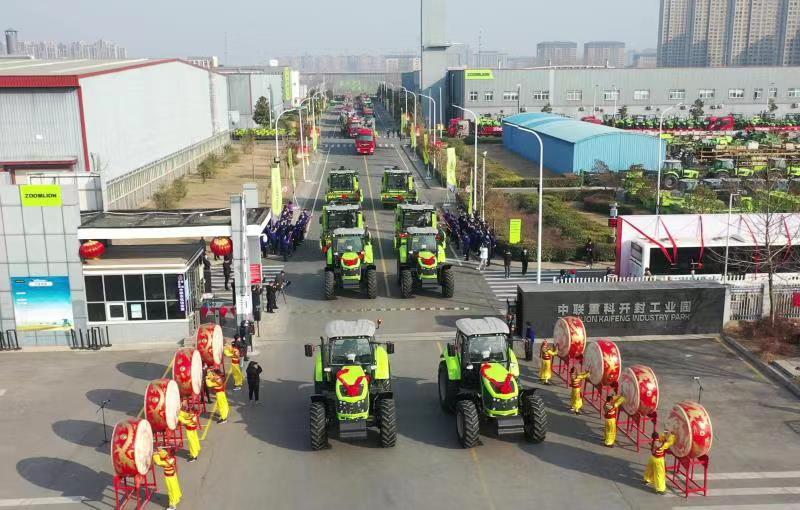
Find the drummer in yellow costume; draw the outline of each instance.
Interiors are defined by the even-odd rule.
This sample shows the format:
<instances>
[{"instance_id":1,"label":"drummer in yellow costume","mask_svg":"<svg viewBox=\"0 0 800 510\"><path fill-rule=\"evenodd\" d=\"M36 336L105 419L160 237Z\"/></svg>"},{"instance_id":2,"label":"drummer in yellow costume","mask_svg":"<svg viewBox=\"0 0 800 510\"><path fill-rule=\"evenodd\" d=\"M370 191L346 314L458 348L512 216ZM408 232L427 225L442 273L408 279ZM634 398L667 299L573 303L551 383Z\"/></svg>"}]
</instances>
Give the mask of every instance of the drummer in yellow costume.
<instances>
[{"instance_id":1,"label":"drummer in yellow costume","mask_svg":"<svg viewBox=\"0 0 800 510\"><path fill-rule=\"evenodd\" d=\"M168 510L175 510L182 497L182 493L177 475L177 462L173 453L162 448L153 455L153 462L164 470L165 484L167 489L169 504Z\"/></svg>"},{"instance_id":2,"label":"drummer in yellow costume","mask_svg":"<svg viewBox=\"0 0 800 510\"><path fill-rule=\"evenodd\" d=\"M225 379L223 374L216 370L209 370L206 379L206 384L208 388L216 393L216 404L219 417L218 423L222 424L227 422L229 410L229 406L225 391Z\"/></svg>"},{"instance_id":3,"label":"drummer in yellow costume","mask_svg":"<svg viewBox=\"0 0 800 510\"><path fill-rule=\"evenodd\" d=\"M578 373L576 367L573 367L570 372L571 403L571 409L576 415L581 414L580 411L583 405L582 386L585 379L589 376L589 372Z\"/></svg>"},{"instance_id":4,"label":"drummer in yellow costume","mask_svg":"<svg viewBox=\"0 0 800 510\"><path fill-rule=\"evenodd\" d=\"M187 440L188 442L190 459L187 462L194 462L199 455L202 448L198 436L199 420L197 414L188 411L184 405L179 414L178 420L185 427Z\"/></svg>"},{"instance_id":5,"label":"drummer in yellow costume","mask_svg":"<svg viewBox=\"0 0 800 510\"><path fill-rule=\"evenodd\" d=\"M551 347L547 340L544 340L540 348L540 364L539 375L540 381L544 384L549 385L552 374L552 362L553 358L558 352L555 347Z\"/></svg>"},{"instance_id":6,"label":"drummer in yellow costume","mask_svg":"<svg viewBox=\"0 0 800 510\"><path fill-rule=\"evenodd\" d=\"M231 364L231 369L229 373L232 375L234 382L234 391L240 390L243 384L244 380L240 364L240 355L238 349L229 344L224 349L224 355L230 358Z\"/></svg>"},{"instance_id":7,"label":"drummer in yellow costume","mask_svg":"<svg viewBox=\"0 0 800 510\"><path fill-rule=\"evenodd\" d=\"M652 441L651 448L651 456L648 462L644 476L643 483L646 485L652 484L657 494L662 495L666 492L666 469L664 456L666 451L673 445L676 439L674 434L666 432L660 436L656 431L651 436Z\"/></svg>"},{"instance_id":8,"label":"drummer in yellow costume","mask_svg":"<svg viewBox=\"0 0 800 510\"><path fill-rule=\"evenodd\" d=\"M616 439L618 409L625 401L625 396L619 396L609 395L606 400L603 411L604 415L605 428L604 431L604 444L608 447L614 447Z\"/></svg>"}]
</instances>

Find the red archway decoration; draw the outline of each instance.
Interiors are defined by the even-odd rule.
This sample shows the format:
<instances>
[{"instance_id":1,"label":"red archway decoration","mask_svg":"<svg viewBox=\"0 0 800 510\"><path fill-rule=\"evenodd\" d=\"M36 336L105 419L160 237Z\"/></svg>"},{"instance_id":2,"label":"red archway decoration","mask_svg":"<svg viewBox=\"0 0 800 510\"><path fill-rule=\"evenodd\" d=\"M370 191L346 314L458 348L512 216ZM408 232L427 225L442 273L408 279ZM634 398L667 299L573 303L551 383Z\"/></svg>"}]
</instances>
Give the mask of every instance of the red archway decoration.
<instances>
[{"instance_id":1,"label":"red archway decoration","mask_svg":"<svg viewBox=\"0 0 800 510\"><path fill-rule=\"evenodd\" d=\"M106 248L104 244L98 241L90 240L85 242L80 246L79 250L79 254L81 258L86 259L97 259L101 257L105 252Z\"/></svg>"},{"instance_id":2,"label":"red archway decoration","mask_svg":"<svg viewBox=\"0 0 800 510\"><path fill-rule=\"evenodd\" d=\"M216 237L211 241L210 246L211 251L217 256L225 257L226 256L232 254L232 248L233 248L231 239L227 237Z\"/></svg>"}]
</instances>

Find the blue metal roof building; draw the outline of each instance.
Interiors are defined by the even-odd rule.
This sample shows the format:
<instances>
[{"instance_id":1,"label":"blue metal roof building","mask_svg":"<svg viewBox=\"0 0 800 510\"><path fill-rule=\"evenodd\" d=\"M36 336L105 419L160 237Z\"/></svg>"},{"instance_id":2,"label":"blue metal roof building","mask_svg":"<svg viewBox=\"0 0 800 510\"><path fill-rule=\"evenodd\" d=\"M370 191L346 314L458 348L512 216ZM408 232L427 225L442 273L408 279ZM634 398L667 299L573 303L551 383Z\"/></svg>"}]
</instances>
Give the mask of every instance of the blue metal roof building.
<instances>
[{"instance_id":1,"label":"blue metal roof building","mask_svg":"<svg viewBox=\"0 0 800 510\"><path fill-rule=\"evenodd\" d=\"M531 129L541 136L544 146L544 166L553 171L561 173L578 173L583 170L591 171L597 167L597 162L602 162L612 171L628 170L631 165L642 165L648 169L655 169L665 154L666 142L650 135L632 132L546 113L523 113L507 117L503 121L503 142L505 147L522 156L538 163L540 149L536 136L519 128L520 127Z\"/></svg>"}]
</instances>

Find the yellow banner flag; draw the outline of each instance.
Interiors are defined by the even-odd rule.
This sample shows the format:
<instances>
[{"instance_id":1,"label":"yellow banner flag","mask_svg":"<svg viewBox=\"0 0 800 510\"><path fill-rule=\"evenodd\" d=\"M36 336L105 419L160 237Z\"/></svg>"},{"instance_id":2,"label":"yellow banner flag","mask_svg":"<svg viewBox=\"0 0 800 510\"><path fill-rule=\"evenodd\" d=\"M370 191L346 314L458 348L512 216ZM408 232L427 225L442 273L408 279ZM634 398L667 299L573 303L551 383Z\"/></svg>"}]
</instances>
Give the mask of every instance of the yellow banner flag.
<instances>
[{"instance_id":1,"label":"yellow banner flag","mask_svg":"<svg viewBox=\"0 0 800 510\"><path fill-rule=\"evenodd\" d=\"M509 228L509 244L517 244L521 241L522 221L521 219L510 219Z\"/></svg>"},{"instance_id":2,"label":"yellow banner flag","mask_svg":"<svg viewBox=\"0 0 800 510\"><path fill-rule=\"evenodd\" d=\"M423 135L423 149L422 151L423 161L426 166L429 164L429 145L428 134L426 131Z\"/></svg>"},{"instance_id":3,"label":"yellow banner flag","mask_svg":"<svg viewBox=\"0 0 800 510\"><path fill-rule=\"evenodd\" d=\"M457 164L455 148L449 147L446 152L447 161L446 162L446 167L447 171L446 180L447 187L454 190L457 186L456 175L456 164Z\"/></svg>"},{"instance_id":4,"label":"yellow banner flag","mask_svg":"<svg viewBox=\"0 0 800 510\"><path fill-rule=\"evenodd\" d=\"M293 189L297 188L296 187L295 172L294 159L294 155L293 151L290 146L287 151L287 162L291 176Z\"/></svg>"},{"instance_id":5,"label":"yellow banner flag","mask_svg":"<svg viewBox=\"0 0 800 510\"><path fill-rule=\"evenodd\" d=\"M417 145L417 136L416 129L412 129L414 128L412 126L411 135L411 147L412 149L416 149Z\"/></svg>"},{"instance_id":6,"label":"yellow banner flag","mask_svg":"<svg viewBox=\"0 0 800 510\"><path fill-rule=\"evenodd\" d=\"M312 147L314 152L317 152L318 146L318 136L317 131L312 129Z\"/></svg>"},{"instance_id":7,"label":"yellow banner flag","mask_svg":"<svg viewBox=\"0 0 800 510\"><path fill-rule=\"evenodd\" d=\"M279 217L282 210L282 195L281 174L279 166L276 166L271 168L271 205L273 217Z\"/></svg>"}]
</instances>

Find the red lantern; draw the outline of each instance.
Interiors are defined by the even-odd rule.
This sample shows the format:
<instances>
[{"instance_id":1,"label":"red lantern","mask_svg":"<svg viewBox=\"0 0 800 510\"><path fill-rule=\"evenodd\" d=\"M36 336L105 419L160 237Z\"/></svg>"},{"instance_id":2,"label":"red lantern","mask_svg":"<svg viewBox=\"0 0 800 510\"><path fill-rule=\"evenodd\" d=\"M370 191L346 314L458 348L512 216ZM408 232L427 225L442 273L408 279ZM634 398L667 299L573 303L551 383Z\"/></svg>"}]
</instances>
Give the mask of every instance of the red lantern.
<instances>
[{"instance_id":1,"label":"red lantern","mask_svg":"<svg viewBox=\"0 0 800 510\"><path fill-rule=\"evenodd\" d=\"M84 259L97 259L101 257L105 252L106 248L104 244L98 241L90 240L85 242L80 246L79 251L79 255Z\"/></svg>"},{"instance_id":2,"label":"red lantern","mask_svg":"<svg viewBox=\"0 0 800 510\"><path fill-rule=\"evenodd\" d=\"M211 251L217 256L225 257L226 256L232 254L232 242L230 238L226 237L216 237L211 241L210 246Z\"/></svg>"}]
</instances>

